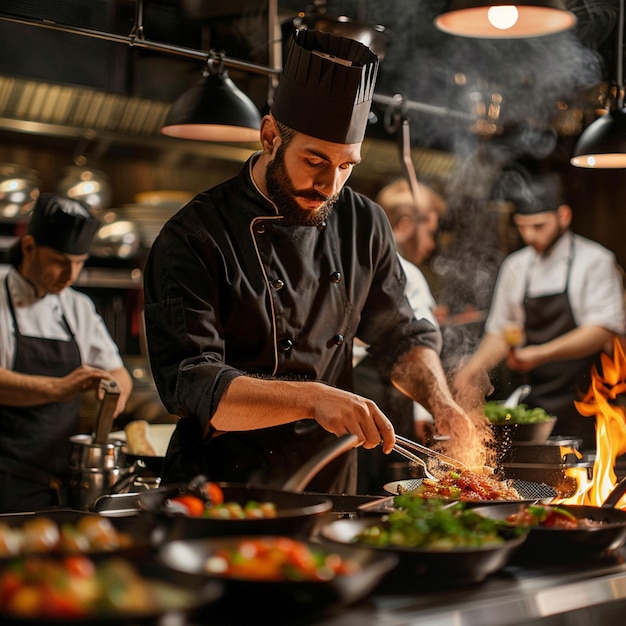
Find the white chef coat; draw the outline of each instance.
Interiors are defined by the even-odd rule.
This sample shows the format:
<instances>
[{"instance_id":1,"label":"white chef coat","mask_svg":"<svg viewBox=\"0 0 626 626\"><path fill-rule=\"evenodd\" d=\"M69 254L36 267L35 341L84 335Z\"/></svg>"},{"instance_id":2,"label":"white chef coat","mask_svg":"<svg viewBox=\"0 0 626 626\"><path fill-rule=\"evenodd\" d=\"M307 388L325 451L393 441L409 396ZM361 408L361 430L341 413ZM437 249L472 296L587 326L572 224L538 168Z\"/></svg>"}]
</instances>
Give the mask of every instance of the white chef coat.
<instances>
[{"instance_id":1,"label":"white chef coat","mask_svg":"<svg viewBox=\"0 0 626 626\"><path fill-rule=\"evenodd\" d=\"M623 335L625 331L624 296L622 278L613 253L596 242L567 231L546 254L539 254L529 245L509 255L501 265L485 327L487 333L500 334L512 323L524 325L525 319L523 304L526 288L528 296L534 297L563 292L567 282L567 268L572 239L574 244L572 264L568 288L568 297L577 326L596 325Z\"/></svg>"},{"instance_id":2,"label":"white chef coat","mask_svg":"<svg viewBox=\"0 0 626 626\"><path fill-rule=\"evenodd\" d=\"M20 275L12 266L8 273L8 282L17 321L21 334L29 336L63 340L69 340L70 336L63 320L64 315L79 347L82 363L108 371L116 370L124 365L116 344L112 339L101 316L96 312L94 304L88 296L71 288L66 288L59 295L49 294L41 298L37 298L33 286ZM15 349L14 330L8 304L5 278L3 275L0 279L0 367L12 369Z\"/></svg>"}]
</instances>

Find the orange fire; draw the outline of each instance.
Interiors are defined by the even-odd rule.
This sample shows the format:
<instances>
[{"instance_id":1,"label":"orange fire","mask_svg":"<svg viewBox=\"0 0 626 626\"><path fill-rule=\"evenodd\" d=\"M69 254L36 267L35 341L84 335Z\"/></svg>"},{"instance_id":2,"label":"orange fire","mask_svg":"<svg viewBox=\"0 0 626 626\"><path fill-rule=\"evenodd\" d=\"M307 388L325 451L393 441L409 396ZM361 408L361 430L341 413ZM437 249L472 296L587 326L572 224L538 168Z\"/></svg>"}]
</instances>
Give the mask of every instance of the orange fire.
<instances>
[{"instance_id":1,"label":"orange fire","mask_svg":"<svg viewBox=\"0 0 626 626\"><path fill-rule=\"evenodd\" d=\"M619 396L626 393L626 356L620 342L615 339L613 359L603 353L601 356L602 374L593 366L590 387L582 401L575 403L577 409L584 417L596 416L596 456L593 467L593 478L589 480L584 468L568 468L565 473L578 481L578 489L575 495L561 501L565 503L601 506L618 482L614 469L617 457L626 453L626 405L622 406L618 400ZM626 509L626 495L618 503L617 508Z\"/></svg>"}]
</instances>

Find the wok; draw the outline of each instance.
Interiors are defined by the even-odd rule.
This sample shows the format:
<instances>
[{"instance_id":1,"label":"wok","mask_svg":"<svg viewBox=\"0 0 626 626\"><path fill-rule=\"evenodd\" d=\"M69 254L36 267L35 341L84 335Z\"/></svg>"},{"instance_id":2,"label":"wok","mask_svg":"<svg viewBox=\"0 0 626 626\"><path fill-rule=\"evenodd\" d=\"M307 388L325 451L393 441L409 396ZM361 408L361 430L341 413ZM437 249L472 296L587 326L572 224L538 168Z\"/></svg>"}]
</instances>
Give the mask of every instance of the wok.
<instances>
[{"instance_id":1,"label":"wok","mask_svg":"<svg viewBox=\"0 0 626 626\"><path fill-rule=\"evenodd\" d=\"M557 506L569 512L579 519L587 518L604 524L597 527L574 529L565 529L536 526L531 527L523 553L529 552L533 558L550 559L556 556L568 555L574 557L582 554L586 556L613 552L626 543L626 511L614 507L626 490L626 479L623 479L613 491L602 506L557 504ZM528 504L511 503L505 504L494 503L474 508L475 512L492 519L505 520L508 516L518 512Z\"/></svg>"},{"instance_id":2,"label":"wok","mask_svg":"<svg viewBox=\"0 0 626 626\"><path fill-rule=\"evenodd\" d=\"M312 612L338 605L350 605L366 596L398 562L398 558L391 554L373 550L366 547L326 545L307 541L303 542L313 550L336 554L358 565L358 571L352 574L335 576L329 580L305 580L295 581L255 580L247 578L237 578L208 573L204 564L219 550L233 548L250 537L240 536L173 541L164 544L159 551L159 560L172 570L204 579L214 580L223 584L225 592L218 605L211 607L206 623L215 623L216 616L215 611L222 609L230 616L246 613L250 618L244 623L261 623L268 613L293 615L294 611L306 610L308 618Z\"/></svg>"},{"instance_id":3,"label":"wok","mask_svg":"<svg viewBox=\"0 0 626 626\"><path fill-rule=\"evenodd\" d=\"M319 530L319 534L322 539L335 543L362 546L388 553L394 553L399 559L398 569L394 573L394 583L411 587L413 591L427 582L449 585L472 583L482 581L489 575L504 567L514 553L525 542L525 535L509 538L507 534L504 544L472 548L461 548L449 550L433 550L396 546L380 546L355 543L356 538L366 527L380 523L380 519L348 519L336 520L323 525Z\"/></svg>"},{"instance_id":4,"label":"wok","mask_svg":"<svg viewBox=\"0 0 626 626\"><path fill-rule=\"evenodd\" d=\"M145 517L136 516L134 517L106 518L106 521L111 523L117 532L126 536L129 541L127 545L109 549L105 548L87 550L82 553L95 557L116 555L128 557L144 556L151 553L157 541L156 536L157 528L153 521ZM60 529L64 526L74 527L84 517L100 518L96 514L68 509L53 509L32 513L0 514L0 525L5 525L9 527L15 532L21 532L25 522L36 523L44 518L52 522ZM37 551L37 553L49 553L57 555L69 554L61 545L54 548ZM9 558L25 553L24 549L20 548L17 553ZM29 550L28 554L34 554L35 550Z\"/></svg>"},{"instance_id":5,"label":"wok","mask_svg":"<svg viewBox=\"0 0 626 626\"><path fill-rule=\"evenodd\" d=\"M544 483L537 483L521 480L514 479L510 482L520 495L521 500L515 502L528 501L533 501L550 502L557 494L555 489ZM395 495L400 495L412 491L421 485L423 478L394 481L385 484L384 489L389 493ZM483 501L477 503L473 502L467 503L472 505L483 504Z\"/></svg>"},{"instance_id":6,"label":"wok","mask_svg":"<svg viewBox=\"0 0 626 626\"><path fill-rule=\"evenodd\" d=\"M218 483L223 490L225 502L236 502L244 506L248 501L267 502L274 502L278 516L271 518L247 519L217 519L205 517L192 517L164 511L164 505L167 500L188 491L187 485L173 485L140 493L138 499L140 508L151 515L165 527L168 540L217 536L279 534L307 536L321 517L333 508L331 500L321 495L311 495L261 487L255 487L226 483Z\"/></svg>"}]
</instances>

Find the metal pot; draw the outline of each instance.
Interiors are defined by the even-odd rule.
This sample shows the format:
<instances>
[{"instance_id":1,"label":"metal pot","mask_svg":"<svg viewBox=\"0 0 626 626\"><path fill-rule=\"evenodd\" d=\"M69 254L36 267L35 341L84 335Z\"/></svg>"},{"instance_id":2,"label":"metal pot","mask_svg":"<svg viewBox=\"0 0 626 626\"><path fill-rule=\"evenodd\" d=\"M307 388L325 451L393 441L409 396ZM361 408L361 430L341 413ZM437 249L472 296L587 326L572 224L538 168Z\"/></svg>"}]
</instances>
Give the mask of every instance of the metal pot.
<instances>
[{"instance_id":1,"label":"metal pot","mask_svg":"<svg viewBox=\"0 0 626 626\"><path fill-rule=\"evenodd\" d=\"M117 467L104 468L85 467L72 470L69 482L69 496L71 506L75 509L82 510L86 510L90 509L96 499L111 488L125 473L125 468Z\"/></svg>"},{"instance_id":2,"label":"metal pot","mask_svg":"<svg viewBox=\"0 0 626 626\"><path fill-rule=\"evenodd\" d=\"M74 470L91 469L107 470L126 466L126 460L123 450L124 442L118 440L112 439L107 442L102 444L93 442L93 436L88 434L80 434L71 437L70 468Z\"/></svg>"}]
</instances>

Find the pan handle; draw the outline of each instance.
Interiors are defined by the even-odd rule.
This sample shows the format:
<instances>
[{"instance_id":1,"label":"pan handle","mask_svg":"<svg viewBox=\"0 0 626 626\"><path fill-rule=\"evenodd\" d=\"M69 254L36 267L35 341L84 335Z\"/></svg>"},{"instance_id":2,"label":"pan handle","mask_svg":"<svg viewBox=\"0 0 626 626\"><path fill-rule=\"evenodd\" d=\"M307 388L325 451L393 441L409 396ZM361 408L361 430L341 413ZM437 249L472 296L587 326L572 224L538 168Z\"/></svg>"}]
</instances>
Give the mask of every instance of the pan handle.
<instances>
[{"instance_id":1,"label":"pan handle","mask_svg":"<svg viewBox=\"0 0 626 626\"><path fill-rule=\"evenodd\" d=\"M615 508L615 507L626 491L626 476L617 484L606 499L602 505L602 508Z\"/></svg>"},{"instance_id":2,"label":"pan handle","mask_svg":"<svg viewBox=\"0 0 626 626\"><path fill-rule=\"evenodd\" d=\"M339 437L328 446L321 450L307 461L300 469L287 480L282 489L286 491L300 492L303 491L313 477L322 469L337 457L355 447L358 440L357 436L353 434L347 434Z\"/></svg>"}]
</instances>

